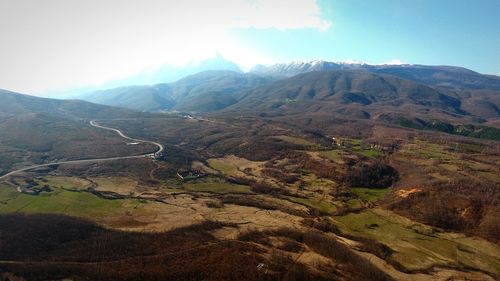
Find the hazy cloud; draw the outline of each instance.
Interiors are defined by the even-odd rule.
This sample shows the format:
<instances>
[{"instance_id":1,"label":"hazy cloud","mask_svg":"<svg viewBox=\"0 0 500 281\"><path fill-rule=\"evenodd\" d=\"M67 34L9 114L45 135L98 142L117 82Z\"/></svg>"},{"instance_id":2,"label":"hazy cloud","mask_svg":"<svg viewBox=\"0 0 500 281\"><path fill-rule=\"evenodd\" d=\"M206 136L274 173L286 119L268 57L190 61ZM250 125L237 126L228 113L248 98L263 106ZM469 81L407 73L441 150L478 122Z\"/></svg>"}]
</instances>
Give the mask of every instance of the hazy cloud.
<instances>
[{"instance_id":1,"label":"hazy cloud","mask_svg":"<svg viewBox=\"0 0 500 281\"><path fill-rule=\"evenodd\" d=\"M61 88L100 83L164 64L181 64L191 60L200 60L214 55L216 51L241 64L270 61L264 55L253 50L251 46L242 45L231 37L229 31L241 28L274 29L285 30L307 28L324 31L331 27L331 23L321 18L319 5L313 0L213 0L209 1L189 0L175 1L155 0L1 0L0 5L0 49L0 88L4 88L32 93Z\"/></svg>"}]
</instances>

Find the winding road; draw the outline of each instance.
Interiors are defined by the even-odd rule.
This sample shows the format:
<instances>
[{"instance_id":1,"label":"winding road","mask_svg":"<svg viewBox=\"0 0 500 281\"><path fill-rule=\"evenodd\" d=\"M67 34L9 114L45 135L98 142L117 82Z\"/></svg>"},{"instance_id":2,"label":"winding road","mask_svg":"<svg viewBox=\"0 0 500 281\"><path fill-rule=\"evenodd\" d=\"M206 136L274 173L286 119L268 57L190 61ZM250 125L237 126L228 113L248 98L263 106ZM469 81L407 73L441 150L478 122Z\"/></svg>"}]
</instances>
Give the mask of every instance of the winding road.
<instances>
[{"instance_id":1,"label":"winding road","mask_svg":"<svg viewBox=\"0 0 500 281\"><path fill-rule=\"evenodd\" d=\"M39 168L47 167L55 165L68 164L79 164L93 162L100 162L117 160L126 159L136 159L153 156L157 153L161 153L164 149L163 145L159 143L151 141L144 140L132 138L127 136L117 129L109 127L98 125L95 120L90 121L91 126L102 129L109 130L116 132L120 137L137 142L144 143L149 143L154 145L158 147L158 150L152 153L142 154L141 155L117 157L103 158L89 159L79 160L61 161L31 166L12 171L2 176L0 176L0 180L2 180L16 174L27 171Z\"/></svg>"}]
</instances>

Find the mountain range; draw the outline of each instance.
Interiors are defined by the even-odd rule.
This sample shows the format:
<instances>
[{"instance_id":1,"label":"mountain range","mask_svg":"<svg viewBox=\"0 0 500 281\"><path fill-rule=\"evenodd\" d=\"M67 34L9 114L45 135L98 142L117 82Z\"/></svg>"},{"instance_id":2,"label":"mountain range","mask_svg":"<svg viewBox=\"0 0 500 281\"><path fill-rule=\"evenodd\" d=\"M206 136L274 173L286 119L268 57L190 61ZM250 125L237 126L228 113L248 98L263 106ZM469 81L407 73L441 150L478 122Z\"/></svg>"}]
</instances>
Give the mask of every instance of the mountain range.
<instances>
[{"instance_id":1,"label":"mountain range","mask_svg":"<svg viewBox=\"0 0 500 281\"><path fill-rule=\"evenodd\" d=\"M406 64L400 65L373 65L358 63L339 63L323 61L311 61L309 62L296 62L270 65L268 66L259 65L253 68L250 72L261 75L279 77L290 77L298 74L315 71L348 70L354 70L382 74L388 74L425 84L453 89L477 89L500 90L500 77L491 75L484 75L462 67L446 66L437 66L415 65Z\"/></svg>"},{"instance_id":2,"label":"mountain range","mask_svg":"<svg viewBox=\"0 0 500 281\"><path fill-rule=\"evenodd\" d=\"M209 70L190 75L175 82L150 85L135 85L91 92L80 97L88 102L76 100L58 100L38 98L5 91L1 92L0 118L3 125L9 124L9 128L22 127L27 134L17 139L29 140L29 132L44 128L56 120L73 123L67 127L76 127L75 122L96 118L137 116L137 111L148 112L176 111L224 116L256 115L277 116L295 116L324 119L339 118L388 123L411 128L438 130L453 133L462 125L469 126L464 134L482 135L481 130L485 130L491 135L489 127L500 127L500 77L482 74L462 68L445 66L391 65L378 66L362 64L351 64L316 61L305 63L296 63L257 67L246 73L228 70ZM493 139L497 138L495 130Z\"/></svg>"},{"instance_id":3,"label":"mountain range","mask_svg":"<svg viewBox=\"0 0 500 281\"><path fill-rule=\"evenodd\" d=\"M468 122L495 122L500 116L500 77L481 74L464 68L447 66L401 65L375 65L338 63L322 61L258 66L246 73L224 70L207 71L188 76L175 82L150 85L123 87L88 93L81 98L91 102L143 111L172 111L206 112L240 110L255 111L271 109L298 113L325 112L363 118L376 118L382 114L405 114L409 111L412 115L451 120L466 118Z\"/></svg>"}]
</instances>

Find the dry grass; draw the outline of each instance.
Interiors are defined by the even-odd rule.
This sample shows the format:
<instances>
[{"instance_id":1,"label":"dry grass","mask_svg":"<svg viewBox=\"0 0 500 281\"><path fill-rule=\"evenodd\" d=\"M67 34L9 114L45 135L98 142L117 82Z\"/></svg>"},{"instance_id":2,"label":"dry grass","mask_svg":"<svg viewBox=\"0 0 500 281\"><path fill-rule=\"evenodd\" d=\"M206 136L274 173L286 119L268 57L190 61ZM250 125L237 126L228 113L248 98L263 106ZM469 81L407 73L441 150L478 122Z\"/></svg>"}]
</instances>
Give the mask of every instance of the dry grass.
<instances>
[{"instance_id":1,"label":"dry grass","mask_svg":"<svg viewBox=\"0 0 500 281\"><path fill-rule=\"evenodd\" d=\"M95 178L88 178L97 184L95 188L97 191L104 191L117 193L123 195L132 195L137 193L139 187L138 182L129 178L123 177L99 177Z\"/></svg>"}]
</instances>

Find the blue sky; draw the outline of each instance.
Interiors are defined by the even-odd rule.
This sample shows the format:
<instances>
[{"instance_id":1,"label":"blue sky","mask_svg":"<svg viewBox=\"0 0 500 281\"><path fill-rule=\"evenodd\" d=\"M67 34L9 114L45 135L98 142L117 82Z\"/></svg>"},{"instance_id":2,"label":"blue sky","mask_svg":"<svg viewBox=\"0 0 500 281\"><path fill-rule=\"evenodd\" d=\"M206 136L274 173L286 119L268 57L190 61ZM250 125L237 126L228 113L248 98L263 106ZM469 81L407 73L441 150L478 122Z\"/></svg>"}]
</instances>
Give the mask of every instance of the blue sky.
<instances>
[{"instance_id":1,"label":"blue sky","mask_svg":"<svg viewBox=\"0 0 500 281\"><path fill-rule=\"evenodd\" d=\"M235 36L280 61L321 59L339 61L358 60L376 64L399 60L406 63L438 65L450 65L463 66L484 73L500 75L500 0L456 1L444 0L435 1L421 0L412 1L394 0L330 0L318 1L321 11L321 17L331 23L331 27L325 31L310 28L306 29L280 31L275 29L260 30L250 29L234 31Z\"/></svg>"},{"instance_id":2,"label":"blue sky","mask_svg":"<svg viewBox=\"0 0 500 281\"><path fill-rule=\"evenodd\" d=\"M150 73L164 66L179 66L213 57L218 53L248 70L255 64L268 64L301 60L359 61L372 64L397 63L462 66L483 73L500 75L500 0L254 0L185 0L179 1L151 0L0 0L0 88L36 95L87 87L99 87L110 81L122 80L141 73Z\"/></svg>"}]
</instances>

